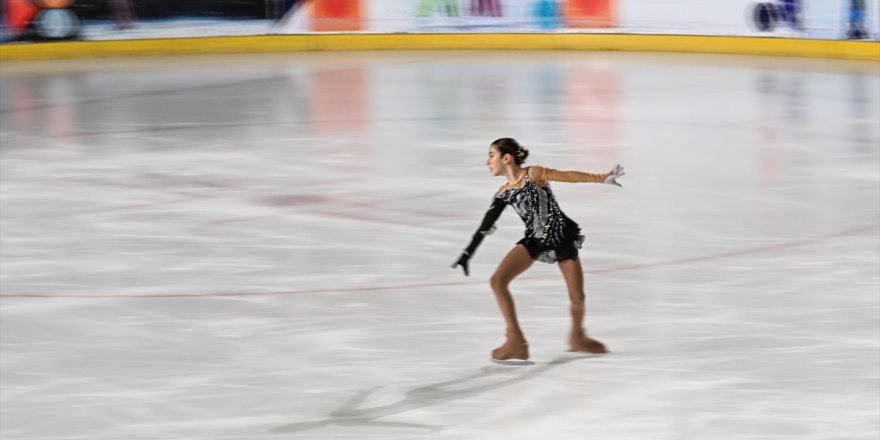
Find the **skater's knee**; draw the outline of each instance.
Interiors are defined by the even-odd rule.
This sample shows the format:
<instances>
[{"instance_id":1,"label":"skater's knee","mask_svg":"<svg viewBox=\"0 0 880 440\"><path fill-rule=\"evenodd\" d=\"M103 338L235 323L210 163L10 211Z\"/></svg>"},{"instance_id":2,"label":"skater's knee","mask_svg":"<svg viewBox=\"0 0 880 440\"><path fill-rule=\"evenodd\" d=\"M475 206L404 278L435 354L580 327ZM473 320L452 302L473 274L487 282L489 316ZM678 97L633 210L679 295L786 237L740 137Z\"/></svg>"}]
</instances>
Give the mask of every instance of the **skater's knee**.
<instances>
[{"instance_id":1,"label":"skater's knee","mask_svg":"<svg viewBox=\"0 0 880 440\"><path fill-rule=\"evenodd\" d=\"M573 305L583 305L585 301L585 294L582 290L577 292L570 292L570 299Z\"/></svg>"},{"instance_id":2,"label":"skater's knee","mask_svg":"<svg viewBox=\"0 0 880 440\"><path fill-rule=\"evenodd\" d=\"M509 280L497 274L493 274L490 279L490 285L493 291L497 292L505 290L509 284Z\"/></svg>"}]
</instances>

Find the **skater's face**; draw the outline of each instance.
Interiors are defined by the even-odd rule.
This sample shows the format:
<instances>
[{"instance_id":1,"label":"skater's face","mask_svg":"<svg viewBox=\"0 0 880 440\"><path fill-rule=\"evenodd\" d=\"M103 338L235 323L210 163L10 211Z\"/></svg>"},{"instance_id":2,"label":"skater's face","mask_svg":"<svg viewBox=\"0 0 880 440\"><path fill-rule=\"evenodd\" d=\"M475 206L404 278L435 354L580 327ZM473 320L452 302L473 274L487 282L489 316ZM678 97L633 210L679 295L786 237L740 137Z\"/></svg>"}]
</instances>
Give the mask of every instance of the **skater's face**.
<instances>
[{"instance_id":1,"label":"skater's face","mask_svg":"<svg viewBox=\"0 0 880 440\"><path fill-rule=\"evenodd\" d=\"M495 146L490 146L487 159L486 164L493 176L501 175L508 166L512 159L511 154L506 154L502 155Z\"/></svg>"}]
</instances>

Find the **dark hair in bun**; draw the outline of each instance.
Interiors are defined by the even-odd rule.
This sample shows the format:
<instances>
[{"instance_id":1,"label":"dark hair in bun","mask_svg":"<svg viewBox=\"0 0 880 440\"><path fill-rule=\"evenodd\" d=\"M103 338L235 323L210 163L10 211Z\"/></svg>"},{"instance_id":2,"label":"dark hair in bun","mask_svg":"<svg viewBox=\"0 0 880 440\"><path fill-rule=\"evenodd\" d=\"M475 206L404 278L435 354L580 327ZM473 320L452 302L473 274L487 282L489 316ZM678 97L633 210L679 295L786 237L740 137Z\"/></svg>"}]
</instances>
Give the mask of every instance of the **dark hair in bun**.
<instances>
[{"instance_id":1,"label":"dark hair in bun","mask_svg":"<svg viewBox=\"0 0 880 440\"><path fill-rule=\"evenodd\" d=\"M513 138L502 138L495 140L492 144L492 146L496 147L501 155L509 154L513 156L517 165L522 165L526 160L529 154L529 150L521 145Z\"/></svg>"}]
</instances>

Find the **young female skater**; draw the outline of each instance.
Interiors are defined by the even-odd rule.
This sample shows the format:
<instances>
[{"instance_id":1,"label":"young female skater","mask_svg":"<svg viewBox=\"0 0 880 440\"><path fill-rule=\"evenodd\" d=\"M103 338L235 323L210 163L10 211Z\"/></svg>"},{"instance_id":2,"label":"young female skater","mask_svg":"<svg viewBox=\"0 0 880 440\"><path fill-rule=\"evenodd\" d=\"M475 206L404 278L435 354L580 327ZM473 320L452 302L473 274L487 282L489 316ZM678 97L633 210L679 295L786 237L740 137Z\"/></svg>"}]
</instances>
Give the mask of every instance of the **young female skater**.
<instances>
[{"instance_id":1,"label":"young female skater","mask_svg":"<svg viewBox=\"0 0 880 440\"><path fill-rule=\"evenodd\" d=\"M513 299L508 287L511 281L530 267L535 260L558 264L567 285L571 306L572 328L569 341L572 352L604 353L608 350L602 343L587 336L583 326L585 303L583 269L577 255L584 239L578 225L562 212L550 188L549 181L606 183L621 186L616 180L625 174L620 164L607 174L594 174L575 171L561 171L540 166L521 167L530 152L511 138L500 138L490 145L487 164L493 176L506 176L508 181L499 188L488 211L470 243L452 267L462 266L465 276L469 275L469 260L485 236L493 232L495 223L506 206L511 204L526 225L525 235L502 261L489 281L507 325L506 342L491 353L493 361L505 363L525 362L529 358L528 344L518 323Z\"/></svg>"}]
</instances>

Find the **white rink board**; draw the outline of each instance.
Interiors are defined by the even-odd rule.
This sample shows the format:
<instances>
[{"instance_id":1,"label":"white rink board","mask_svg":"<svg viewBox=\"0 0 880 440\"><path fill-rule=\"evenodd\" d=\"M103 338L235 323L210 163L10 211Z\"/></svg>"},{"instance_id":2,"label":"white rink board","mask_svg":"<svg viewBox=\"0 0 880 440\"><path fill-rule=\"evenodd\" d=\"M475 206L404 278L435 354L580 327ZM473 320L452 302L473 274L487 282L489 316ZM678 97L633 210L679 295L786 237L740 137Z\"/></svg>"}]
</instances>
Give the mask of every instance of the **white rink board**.
<instances>
[{"instance_id":1,"label":"white rink board","mask_svg":"<svg viewBox=\"0 0 880 440\"><path fill-rule=\"evenodd\" d=\"M802 2L802 16L805 28L801 33L784 28L768 33L757 31L752 22L752 10L757 2L753 0L673 0L667 1L643 0L620 0L617 5L618 26L610 29L557 29L561 32L609 32L645 34L756 36L777 35L791 37L838 39L845 35L848 15L848 1L806 0ZM504 17L472 17L465 13L459 17L447 17L438 12L429 17L416 17L419 2L408 0L367 0L366 32L376 33L415 32L547 32L538 23L534 13L535 0L503 0ZM308 33L308 8L302 8L276 29L281 33ZM880 0L867 0L867 30L874 40L878 38L878 7ZM467 11L468 2L461 2L461 11Z\"/></svg>"}]
</instances>

